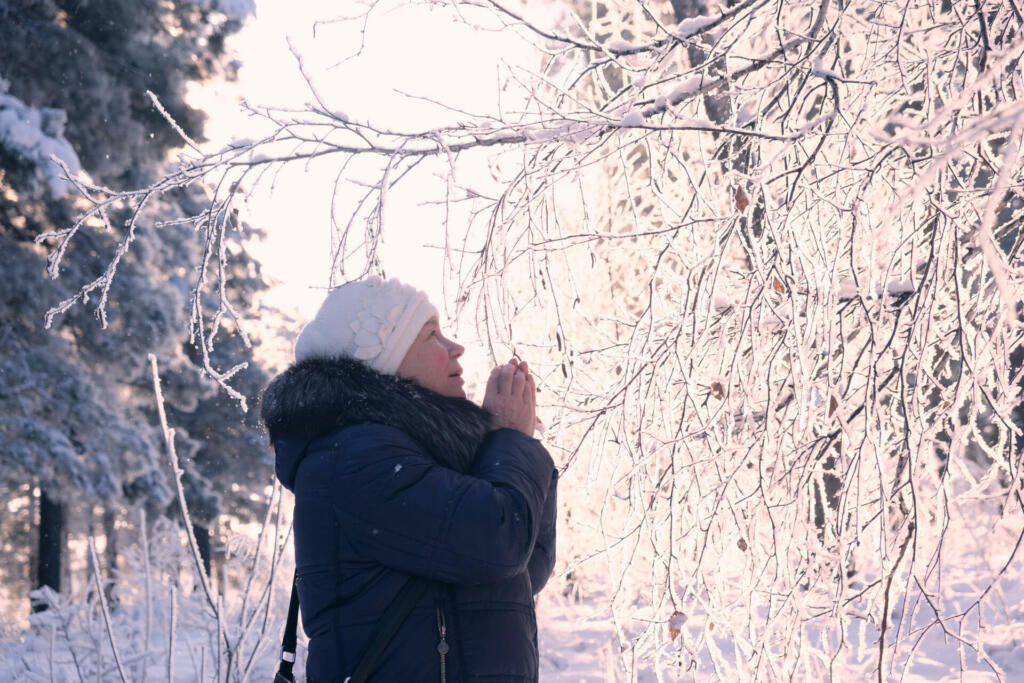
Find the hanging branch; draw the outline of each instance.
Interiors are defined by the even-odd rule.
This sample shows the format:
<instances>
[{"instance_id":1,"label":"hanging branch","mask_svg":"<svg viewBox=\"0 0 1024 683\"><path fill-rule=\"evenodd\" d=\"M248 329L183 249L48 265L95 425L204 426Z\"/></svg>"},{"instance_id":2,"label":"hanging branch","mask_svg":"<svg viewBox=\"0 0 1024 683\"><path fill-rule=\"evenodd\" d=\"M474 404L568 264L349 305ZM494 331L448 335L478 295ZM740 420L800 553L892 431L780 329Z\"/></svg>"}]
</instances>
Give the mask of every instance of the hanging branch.
<instances>
[{"instance_id":1,"label":"hanging branch","mask_svg":"<svg viewBox=\"0 0 1024 683\"><path fill-rule=\"evenodd\" d=\"M1019 3L747 0L726 6L622 0L570 4L563 15L543 19L494 0L456 0L446 5L452 19L532 40L536 58L503 71L498 110L476 114L429 93L415 95L451 114L451 123L427 129L386 126L339 110L334 91L314 85L320 74L295 54L312 102L303 108L244 105L268 133L215 151L189 145L167 175L145 189L117 191L72 178L83 209L69 228L39 238L52 244L51 273L86 223L121 231L115 256L101 275L51 311L51 318L95 296L101 320L116 267L148 224L144 208L160 194L200 183L210 188L210 205L181 221L195 228L202 248L190 304L191 331L210 373L227 387L234 372L210 369L208 354L222 321L238 318L224 284L235 197L290 164L332 163L334 188L357 187L360 195L348 207L332 195L332 280L383 270L381 241L399 237L385 217L398 189L435 170L444 182L441 256L452 274L454 311L475 323L492 358L523 352L539 377L551 448L566 455L563 477L586 491L587 505L574 506L566 573L601 581L625 670L676 666L669 653L688 652L723 679L827 674L846 657L876 676L909 665L918 644L917 624L959 624L958 642L984 642L985 634L949 608L941 573L955 535L1006 533L1010 546L1024 519L1012 503L1024 468L1019 440L1022 271L1024 92ZM979 563L978 613L999 594L987 565L1006 566L1005 548L981 546L956 558ZM270 587L246 595L236 646L265 625ZM884 630L868 656L851 650L849 634L869 623ZM836 643L827 663L813 659L810 631ZM489 176L455 170L487 155ZM254 660L229 651L233 669L248 672ZM367 40L369 10L351 18ZM732 662L715 642L727 637L738 655ZM205 575L199 573L210 609L219 614ZM173 459L173 435L161 410L161 424ZM129 219L120 227L110 220L121 209Z\"/></svg>"}]
</instances>

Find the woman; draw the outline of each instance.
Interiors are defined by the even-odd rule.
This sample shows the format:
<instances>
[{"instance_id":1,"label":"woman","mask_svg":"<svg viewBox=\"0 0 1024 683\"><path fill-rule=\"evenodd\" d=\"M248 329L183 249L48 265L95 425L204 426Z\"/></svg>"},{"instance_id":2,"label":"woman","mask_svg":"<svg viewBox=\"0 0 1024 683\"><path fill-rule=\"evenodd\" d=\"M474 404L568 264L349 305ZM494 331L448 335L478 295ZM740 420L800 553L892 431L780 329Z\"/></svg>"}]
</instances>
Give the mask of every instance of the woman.
<instances>
[{"instance_id":1,"label":"woman","mask_svg":"<svg viewBox=\"0 0 1024 683\"><path fill-rule=\"evenodd\" d=\"M459 361L465 349L440 333L437 310L422 292L396 281L371 278L335 288L296 341L294 364L270 383L263 397L262 415L276 451L277 478L295 494L294 534L298 590L304 629L310 641L306 669L309 682L343 681L366 662L368 650L384 649L372 663L372 681L536 681L539 673L534 595L542 589L555 562L556 474L549 454L532 436L535 423L535 384L527 364L514 361L491 372L482 408L466 400ZM381 644L382 617L389 612L405 612L391 641Z\"/></svg>"}]
</instances>

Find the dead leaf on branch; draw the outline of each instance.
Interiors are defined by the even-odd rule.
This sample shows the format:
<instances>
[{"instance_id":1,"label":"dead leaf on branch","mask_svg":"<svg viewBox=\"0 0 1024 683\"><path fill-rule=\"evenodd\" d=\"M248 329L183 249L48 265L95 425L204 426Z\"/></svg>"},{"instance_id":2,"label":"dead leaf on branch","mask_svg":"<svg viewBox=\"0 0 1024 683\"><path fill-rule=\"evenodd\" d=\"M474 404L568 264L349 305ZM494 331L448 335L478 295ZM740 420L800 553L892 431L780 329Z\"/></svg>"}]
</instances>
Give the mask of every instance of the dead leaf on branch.
<instances>
[{"instance_id":1,"label":"dead leaf on branch","mask_svg":"<svg viewBox=\"0 0 1024 683\"><path fill-rule=\"evenodd\" d=\"M668 624L669 635L673 640L680 635L683 625L687 619L686 615L676 610L669 619Z\"/></svg>"},{"instance_id":2,"label":"dead leaf on branch","mask_svg":"<svg viewBox=\"0 0 1024 683\"><path fill-rule=\"evenodd\" d=\"M745 211L749 204L749 198L742 187L737 187L734 194L735 205L738 211Z\"/></svg>"},{"instance_id":3,"label":"dead leaf on branch","mask_svg":"<svg viewBox=\"0 0 1024 683\"><path fill-rule=\"evenodd\" d=\"M713 381L710 386L710 392L712 396L716 399L722 399L724 394L724 390L722 384L717 381Z\"/></svg>"}]
</instances>

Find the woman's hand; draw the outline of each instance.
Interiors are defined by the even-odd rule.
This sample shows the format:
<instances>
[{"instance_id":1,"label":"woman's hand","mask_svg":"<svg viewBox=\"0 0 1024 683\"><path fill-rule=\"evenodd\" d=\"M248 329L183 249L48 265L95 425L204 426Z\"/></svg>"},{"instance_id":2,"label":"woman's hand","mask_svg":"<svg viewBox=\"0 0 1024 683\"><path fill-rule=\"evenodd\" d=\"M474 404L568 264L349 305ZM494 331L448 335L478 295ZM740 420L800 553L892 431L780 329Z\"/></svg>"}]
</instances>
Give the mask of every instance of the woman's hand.
<instances>
[{"instance_id":1,"label":"woman's hand","mask_svg":"<svg viewBox=\"0 0 1024 683\"><path fill-rule=\"evenodd\" d=\"M496 368L492 371L488 381L482 406L491 413L493 428L509 428L518 430L529 436L533 435L536 424L536 382L530 373L526 362L519 362L513 359L507 364Z\"/></svg>"}]
</instances>

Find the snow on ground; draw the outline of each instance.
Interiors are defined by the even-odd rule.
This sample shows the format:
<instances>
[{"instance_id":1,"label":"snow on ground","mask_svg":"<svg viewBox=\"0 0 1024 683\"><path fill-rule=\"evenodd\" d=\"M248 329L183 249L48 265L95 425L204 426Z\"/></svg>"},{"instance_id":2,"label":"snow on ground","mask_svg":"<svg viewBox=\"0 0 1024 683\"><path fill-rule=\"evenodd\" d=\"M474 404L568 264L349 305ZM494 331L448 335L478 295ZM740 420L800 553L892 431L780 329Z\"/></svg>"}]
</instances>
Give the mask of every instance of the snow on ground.
<instances>
[{"instance_id":1,"label":"snow on ground","mask_svg":"<svg viewBox=\"0 0 1024 683\"><path fill-rule=\"evenodd\" d=\"M617 647L610 622L602 609L596 606L594 600L586 600L576 603L563 597L558 586L550 586L541 596L538 602L538 620L541 676L542 680L569 683L589 683L613 679L616 663L613 659Z\"/></svg>"},{"instance_id":2,"label":"snow on ground","mask_svg":"<svg viewBox=\"0 0 1024 683\"><path fill-rule=\"evenodd\" d=\"M918 595L905 606L901 600L892 604L883 679L890 681L1024 681L1024 560L1016 556L1007 566L1006 562L1020 532L1009 519L980 536L966 527L950 538L949 554L942 567L942 589L929 594L929 600L942 612L947 634L935 620L930 604ZM749 662L736 660L733 646L705 613L687 613L680 635L657 652L659 661L630 661L628 650L622 651L611 619L608 595L603 583L579 572L570 592L566 578L555 575L537 600L541 678L546 683L750 680ZM0 681L77 681L75 657L84 670L102 669L99 681L120 681L109 647L105 628L94 596L62 603L61 615L32 617L36 627L16 626L8 613L0 631ZM148 630L139 574L123 576L122 604L111 616L122 660L131 681L145 666L148 681L168 680L170 604L167 587L155 580ZM810 653L802 660L819 668L823 680L858 681L877 680L878 630L869 620L856 618L846 624L841 646L827 617L803 624L803 634ZM196 681L204 670L208 680L215 665L210 644L217 641L216 623L210 620L200 593L185 591L175 602L174 681ZM277 646L288 595L279 584L274 595L275 614L256 653L251 679L257 681L276 666ZM648 624L649 610L644 606L618 611L627 643ZM854 575L847 590L857 593L875 577ZM993 583L979 609L975 603L1005 564L1006 571ZM757 680L790 679L785 675L765 676L763 668ZM794 678L808 680L812 672L800 670ZM902 641L898 653L891 655L896 636ZM635 671L635 678L624 671L627 661ZM226 626L237 622L234 608ZM300 651L298 671L301 675L304 653ZM983 657L974 652L980 640ZM286 566L280 576L291 575Z\"/></svg>"},{"instance_id":3,"label":"snow on ground","mask_svg":"<svg viewBox=\"0 0 1024 683\"><path fill-rule=\"evenodd\" d=\"M607 610L594 595L573 603L552 589L543 593L538 604L541 680L553 683L588 683L631 680L619 666L618 645ZM896 666L886 666L885 680L918 683L941 681L999 681L1000 677L968 647L960 647L955 638L944 634L938 626L919 632L918 646L908 665L906 652L898 655ZM1024 681L1024 568L1018 562L1011 575L1000 581L996 589L1001 595L998 601L1005 609L986 609L984 630L987 657L1004 673L1003 681ZM842 681L876 680L877 674L878 630L869 625L862 629L858 626L848 629L848 643L835 663L831 680ZM651 664L638 663L636 679L639 683L650 681L723 681L723 676L715 672L706 647L688 672L685 667L663 667L660 677ZM963 602L965 608L977 595L970 583L957 583L950 592L947 602ZM964 625L969 629L977 627L977 618ZM697 639L696 629L690 629L691 643ZM895 605L892 616L897 616L902 605ZM919 630L926 619L920 619L914 628ZM952 624L948 627L955 633L957 628ZM809 639L816 637L811 628ZM961 656L964 672L961 676Z\"/></svg>"}]
</instances>

